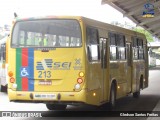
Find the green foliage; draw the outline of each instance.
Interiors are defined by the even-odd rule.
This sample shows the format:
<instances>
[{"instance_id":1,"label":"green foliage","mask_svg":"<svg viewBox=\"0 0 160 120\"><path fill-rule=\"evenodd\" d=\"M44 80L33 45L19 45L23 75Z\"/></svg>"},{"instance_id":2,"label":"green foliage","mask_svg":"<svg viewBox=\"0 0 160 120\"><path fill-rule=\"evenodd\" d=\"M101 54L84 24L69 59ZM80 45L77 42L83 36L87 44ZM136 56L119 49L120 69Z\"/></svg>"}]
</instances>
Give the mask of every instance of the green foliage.
<instances>
[{"instance_id":1,"label":"green foliage","mask_svg":"<svg viewBox=\"0 0 160 120\"><path fill-rule=\"evenodd\" d=\"M145 35L148 42L153 42L154 41L152 35L147 31L142 28L138 27L137 27L133 30L140 33L143 33Z\"/></svg>"}]
</instances>

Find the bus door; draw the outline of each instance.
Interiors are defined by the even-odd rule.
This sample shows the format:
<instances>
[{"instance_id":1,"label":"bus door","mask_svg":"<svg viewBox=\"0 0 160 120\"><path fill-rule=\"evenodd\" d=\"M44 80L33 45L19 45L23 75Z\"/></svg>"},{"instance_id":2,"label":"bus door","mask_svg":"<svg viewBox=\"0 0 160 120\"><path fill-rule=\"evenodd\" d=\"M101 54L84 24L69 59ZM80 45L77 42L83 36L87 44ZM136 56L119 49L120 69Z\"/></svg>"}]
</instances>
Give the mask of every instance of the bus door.
<instances>
[{"instance_id":1,"label":"bus door","mask_svg":"<svg viewBox=\"0 0 160 120\"><path fill-rule=\"evenodd\" d=\"M107 72L107 67L108 69L107 64L108 63L107 60L108 62L107 55L107 39L105 38L100 38L100 44L101 58L101 63L102 75L101 86L102 84L101 94L102 92L101 101L105 101L106 100L108 95L107 96L108 91L107 93L108 90L106 90L110 87L108 87L109 83L107 81L109 78L106 77L109 76L109 72Z\"/></svg>"},{"instance_id":2,"label":"bus door","mask_svg":"<svg viewBox=\"0 0 160 120\"><path fill-rule=\"evenodd\" d=\"M129 43L126 44L127 58L127 93L130 93L132 88L132 66L133 68L132 63L132 57L131 44Z\"/></svg>"},{"instance_id":3,"label":"bus door","mask_svg":"<svg viewBox=\"0 0 160 120\"><path fill-rule=\"evenodd\" d=\"M91 100L92 96L88 97L89 101L92 102L93 102L93 101L98 103L103 101L103 95L102 90L103 92L103 86L102 82L103 80L102 76L103 76L101 65L100 54L100 44L99 40L98 29L91 27L87 27L87 49L88 53L87 51L88 59L88 68L87 66L88 72L87 70L88 76L87 86L89 90L90 95L91 94L93 94L92 92L94 91L97 95L96 94L96 99L92 99Z\"/></svg>"}]
</instances>

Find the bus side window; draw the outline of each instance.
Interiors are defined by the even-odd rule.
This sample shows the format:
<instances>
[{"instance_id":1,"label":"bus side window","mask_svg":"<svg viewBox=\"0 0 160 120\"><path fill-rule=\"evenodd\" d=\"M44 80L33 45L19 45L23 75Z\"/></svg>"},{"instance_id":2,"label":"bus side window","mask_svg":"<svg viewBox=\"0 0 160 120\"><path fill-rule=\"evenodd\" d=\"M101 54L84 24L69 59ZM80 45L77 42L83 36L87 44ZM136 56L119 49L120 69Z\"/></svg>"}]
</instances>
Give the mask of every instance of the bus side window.
<instances>
[{"instance_id":1,"label":"bus side window","mask_svg":"<svg viewBox=\"0 0 160 120\"><path fill-rule=\"evenodd\" d=\"M98 30L94 28L88 27L87 28L87 35L86 33L87 41L87 46L88 54L88 58L90 62L93 61L95 61L100 60L100 56L99 43L99 39Z\"/></svg>"},{"instance_id":2,"label":"bus side window","mask_svg":"<svg viewBox=\"0 0 160 120\"><path fill-rule=\"evenodd\" d=\"M137 61L139 54L138 56L139 52L138 54L138 49L137 38L136 37L132 37L132 42L133 54L133 59L136 59Z\"/></svg>"},{"instance_id":3,"label":"bus side window","mask_svg":"<svg viewBox=\"0 0 160 120\"><path fill-rule=\"evenodd\" d=\"M117 58L117 52L116 39L116 34L114 33L109 33L110 43L110 59L112 60L116 60Z\"/></svg>"},{"instance_id":4,"label":"bus side window","mask_svg":"<svg viewBox=\"0 0 160 120\"><path fill-rule=\"evenodd\" d=\"M123 35L117 34L117 38L116 36L117 42L117 50L118 48L117 54L117 58L121 60L125 60L126 58L126 50L125 46L126 48L125 43L125 36Z\"/></svg>"},{"instance_id":5,"label":"bus side window","mask_svg":"<svg viewBox=\"0 0 160 120\"><path fill-rule=\"evenodd\" d=\"M143 41L142 39L138 39L138 43L139 51L139 59L144 59L144 54Z\"/></svg>"}]
</instances>

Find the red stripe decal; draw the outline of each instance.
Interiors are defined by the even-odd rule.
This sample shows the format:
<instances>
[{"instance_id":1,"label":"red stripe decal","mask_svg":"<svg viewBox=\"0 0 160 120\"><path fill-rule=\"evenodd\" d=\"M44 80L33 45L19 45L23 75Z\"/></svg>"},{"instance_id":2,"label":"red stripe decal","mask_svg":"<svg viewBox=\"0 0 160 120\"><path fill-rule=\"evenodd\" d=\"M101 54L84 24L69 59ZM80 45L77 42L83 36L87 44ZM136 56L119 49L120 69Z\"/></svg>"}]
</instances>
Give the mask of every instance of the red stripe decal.
<instances>
[{"instance_id":1,"label":"red stripe decal","mask_svg":"<svg viewBox=\"0 0 160 120\"><path fill-rule=\"evenodd\" d=\"M28 91L28 78L24 77L23 79L22 77L22 91Z\"/></svg>"},{"instance_id":2,"label":"red stripe decal","mask_svg":"<svg viewBox=\"0 0 160 120\"><path fill-rule=\"evenodd\" d=\"M22 65L23 67L28 66L28 48L23 48L22 51Z\"/></svg>"},{"instance_id":3,"label":"red stripe decal","mask_svg":"<svg viewBox=\"0 0 160 120\"><path fill-rule=\"evenodd\" d=\"M28 67L28 48L23 48L22 51L22 66L24 67ZM22 77L22 91L28 91L28 78L26 77Z\"/></svg>"}]
</instances>

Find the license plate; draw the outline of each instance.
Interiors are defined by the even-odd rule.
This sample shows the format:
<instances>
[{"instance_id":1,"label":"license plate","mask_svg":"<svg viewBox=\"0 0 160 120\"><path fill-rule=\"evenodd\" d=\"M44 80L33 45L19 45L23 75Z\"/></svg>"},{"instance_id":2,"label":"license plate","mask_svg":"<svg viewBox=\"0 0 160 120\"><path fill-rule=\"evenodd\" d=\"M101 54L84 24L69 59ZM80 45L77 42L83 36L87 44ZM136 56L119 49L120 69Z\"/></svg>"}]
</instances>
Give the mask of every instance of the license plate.
<instances>
[{"instance_id":1,"label":"license plate","mask_svg":"<svg viewBox=\"0 0 160 120\"><path fill-rule=\"evenodd\" d=\"M43 80L39 80L39 85L52 85L52 81L50 80L45 80L47 81Z\"/></svg>"},{"instance_id":2,"label":"license plate","mask_svg":"<svg viewBox=\"0 0 160 120\"><path fill-rule=\"evenodd\" d=\"M56 94L34 94L34 99L56 99Z\"/></svg>"}]
</instances>

